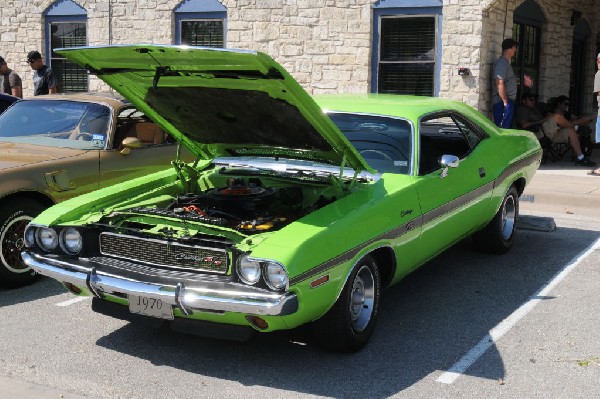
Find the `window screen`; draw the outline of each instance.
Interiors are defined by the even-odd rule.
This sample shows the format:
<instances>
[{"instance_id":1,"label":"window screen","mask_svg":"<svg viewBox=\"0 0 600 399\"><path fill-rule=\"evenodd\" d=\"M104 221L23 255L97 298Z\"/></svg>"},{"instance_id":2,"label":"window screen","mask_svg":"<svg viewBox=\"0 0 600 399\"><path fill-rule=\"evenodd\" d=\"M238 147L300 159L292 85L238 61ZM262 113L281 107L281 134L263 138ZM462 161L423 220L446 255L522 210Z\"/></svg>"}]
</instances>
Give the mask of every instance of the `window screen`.
<instances>
[{"instance_id":1,"label":"window screen","mask_svg":"<svg viewBox=\"0 0 600 399\"><path fill-rule=\"evenodd\" d=\"M381 24L378 83L378 92L382 93L405 94L430 96L434 94L435 45L436 33L436 20L434 16L407 17L390 17L382 16L380 20Z\"/></svg>"},{"instance_id":2,"label":"window screen","mask_svg":"<svg viewBox=\"0 0 600 399\"><path fill-rule=\"evenodd\" d=\"M82 92L88 90L88 75L86 70L73 63L66 60L66 59L53 51L57 48L86 46L87 42L86 22L51 22L50 25L52 57L51 58L51 66L58 80L59 92Z\"/></svg>"},{"instance_id":3,"label":"window screen","mask_svg":"<svg viewBox=\"0 0 600 399\"><path fill-rule=\"evenodd\" d=\"M224 31L223 20L181 20L181 43L187 45L213 47L220 48L224 47Z\"/></svg>"}]
</instances>

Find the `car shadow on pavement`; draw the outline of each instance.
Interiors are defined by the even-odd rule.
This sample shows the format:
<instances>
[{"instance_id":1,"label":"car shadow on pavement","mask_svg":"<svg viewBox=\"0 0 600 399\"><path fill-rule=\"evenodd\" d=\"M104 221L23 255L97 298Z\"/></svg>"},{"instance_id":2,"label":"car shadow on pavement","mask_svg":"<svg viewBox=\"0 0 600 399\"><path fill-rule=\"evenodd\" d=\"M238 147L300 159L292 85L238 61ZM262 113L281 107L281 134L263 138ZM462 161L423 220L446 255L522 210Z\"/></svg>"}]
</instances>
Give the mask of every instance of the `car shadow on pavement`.
<instances>
[{"instance_id":1,"label":"car shadow on pavement","mask_svg":"<svg viewBox=\"0 0 600 399\"><path fill-rule=\"evenodd\" d=\"M0 288L0 307L8 306L40 299L65 293L66 289L57 281L43 276L39 276L41 277L32 284L22 287L12 289L4 288Z\"/></svg>"},{"instance_id":2,"label":"car shadow on pavement","mask_svg":"<svg viewBox=\"0 0 600 399\"><path fill-rule=\"evenodd\" d=\"M97 340L98 346L146 360L157 366L166 366L209 377L238 382L246 386L261 386L306 394L334 397L356 397L385 398L402 391L427 378L433 381L460 359L498 324L517 309L598 238L598 232L563 228L553 232L519 231L513 250L504 255L491 255L474 251L469 239L443 253L383 293L377 328L369 344L360 352L349 355L324 352L313 342L305 329L260 335L246 343L222 341L179 334L162 327L151 332L141 325L128 324ZM464 374L497 381L505 377L505 369L500 352L493 346L467 370ZM554 300L550 294L545 300Z\"/></svg>"}]
</instances>

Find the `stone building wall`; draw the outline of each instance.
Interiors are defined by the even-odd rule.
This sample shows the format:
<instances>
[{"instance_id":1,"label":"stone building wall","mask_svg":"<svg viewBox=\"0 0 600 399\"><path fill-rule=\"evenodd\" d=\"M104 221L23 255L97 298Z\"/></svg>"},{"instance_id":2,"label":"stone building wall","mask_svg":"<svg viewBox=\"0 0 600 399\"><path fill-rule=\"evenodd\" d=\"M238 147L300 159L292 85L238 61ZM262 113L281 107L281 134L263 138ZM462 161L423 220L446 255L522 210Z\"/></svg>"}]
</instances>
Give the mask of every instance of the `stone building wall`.
<instances>
[{"instance_id":1,"label":"stone building wall","mask_svg":"<svg viewBox=\"0 0 600 399\"><path fill-rule=\"evenodd\" d=\"M311 93L353 92L363 93L368 91L370 73L371 19L373 0L223 0L223 4L228 7L228 23L227 42L230 47L258 50L267 53L282 65Z\"/></svg>"},{"instance_id":2,"label":"stone building wall","mask_svg":"<svg viewBox=\"0 0 600 399\"><path fill-rule=\"evenodd\" d=\"M491 71L494 61L501 55L501 43L503 39L512 36L513 12L525 0L499 0L484 2L465 0L445 0L443 13L444 25L442 37L443 48L440 96L454 99L468 103L486 114L492 114L490 101L492 82ZM571 26L571 14L573 7L557 0L537 0L546 20L541 33L542 40L540 65L541 75L539 84L540 100L545 102L551 97L569 93L571 61L571 46L574 26ZM589 17L588 22L592 30L588 57L591 61L586 68L586 87L589 87L589 98L591 98L593 76L595 72L595 39L599 33L600 7L591 0L577 1L577 9ZM458 76L458 70L461 66L470 68L472 74L467 77ZM591 111L592 100L586 102L587 107L586 111Z\"/></svg>"},{"instance_id":3,"label":"stone building wall","mask_svg":"<svg viewBox=\"0 0 600 399\"><path fill-rule=\"evenodd\" d=\"M483 27L482 10L480 2L476 0L444 0L443 10L442 49L442 54L440 80L440 96L464 102L476 108L485 110L485 101L481 102L481 79L483 75L482 62L485 58L481 51L488 39L482 35L484 31ZM469 68L470 72L469 76L459 76L458 71L460 67Z\"/></svg>"},{"instance_id":4,"label":"stone building wall","mask_svg":"<svg viewBox=\"0 0 600 399\"><path fill-rule=\"evenodd\" d=\"M589 87L589 93L586 93L585 112L592 112L592 101L593 77L595 73L596 41L600 34L600 8L596 0L561 1L551 0L536 0L546 21L541 30L540 68L541 74L539 84L540 101L546 101L552 97L564 94L569 95L572 44L574 28L571 24L571 12L575 8L583 13L591 29L589 47L587 51L587 57L590 61L585 67L585 87ZM492 83L491 74L492 65L501 53L501 42L504 37L510 37L512 33L513 11L526 0L496 0L488 2L483 10L483 25L481 55L482 60L479 92L481 93L478 108L487 114L491 114L490 93Z\"/></svg>"},{"instance_id":5,"label":"stone building wall","mask_svg":"<svg viewBox=\"0 0 600 399\"><path fill-rule=\"evenodd\" d=\"M226 47L260 50L267 53L286 68L312 94L339 92L365 93L370 89L373 4L377 0L220 0L228 9ZM490 109L491 66L500 53L500 42L511 34L513 10L525 0L443 0L443 19L441 35L442 50L439 96L463 101L488 114ZM173 43L174 21L173 11L181 0L120 0L112 2L112 16L108 0L74 0L88 12L88 45L146 43ZM537 0L548 22L543 29L541 68L544 72L540 90L543 99L562 93L568 93L571 45L573 29L570 23L571 6L564 4L576 2L578 9L591 17L592 37L597 37L600 18L597 0ZM4 5L0 8L0 55L4 56L11 68L22 76L25 96L33 94L31 71L25 60L26 53L33 49L44 50L43 12L54 2L50 0L3 0ZM107 90L98 79L91 77L90 90ZM470 76L458 76L458 67L467 67L472 72ZM591 80L595 71L592 62L586 76ZM595 46L590 46L590 59L594 59Z\"/></svg>"}]
</instances>

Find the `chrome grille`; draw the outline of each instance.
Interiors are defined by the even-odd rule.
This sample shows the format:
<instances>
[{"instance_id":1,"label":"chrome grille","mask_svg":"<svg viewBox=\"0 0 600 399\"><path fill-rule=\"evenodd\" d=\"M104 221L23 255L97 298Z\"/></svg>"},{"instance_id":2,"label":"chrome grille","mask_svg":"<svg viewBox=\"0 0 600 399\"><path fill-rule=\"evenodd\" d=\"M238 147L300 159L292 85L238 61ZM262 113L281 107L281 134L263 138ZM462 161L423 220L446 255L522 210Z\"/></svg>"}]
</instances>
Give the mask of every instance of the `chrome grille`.
<instances>
[{"instance_id":1,"label":"chrome grille","mask_svg":"<svg viewBox=\"0 0 600 399\"><path fill-rule=\"evenodd\" d=\"M188 245L163 240L142 238L134 236L110 233L100 233L100 252L104 255L135 261L158 266L188 270L204 271L225 274L228 268L228 260L227 253L224 249L209 248L200 246Z\"/></svg>"}]
</instances>

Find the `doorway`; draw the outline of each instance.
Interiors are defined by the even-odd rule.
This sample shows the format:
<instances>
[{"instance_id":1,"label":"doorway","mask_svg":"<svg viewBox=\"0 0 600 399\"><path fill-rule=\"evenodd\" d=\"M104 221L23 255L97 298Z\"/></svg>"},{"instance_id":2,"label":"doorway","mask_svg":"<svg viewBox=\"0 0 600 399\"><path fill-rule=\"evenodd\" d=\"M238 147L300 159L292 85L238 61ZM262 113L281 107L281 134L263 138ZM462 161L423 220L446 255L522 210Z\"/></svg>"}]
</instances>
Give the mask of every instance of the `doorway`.
<instances>
[{"instance_id":1,"label":"doorway","mask_svg":"<svg viewBox=\"0 0 600 399\"><path fill-rule=\"evenodd\" d=\"M574 28L573 37L571 57L570 79L569 94L571 112L580 115L583 113L586 102L584 97L585 93L585 72L588 65L587 56L589 43L590 29L588 23L584 20L580 20Z\"/></svg>"},{"instance_id":2,"label":"doorway","mask_svg":"<svg viewBox=\"0 0 600 399\"><path fill-rule=\"evenodd\" d=\"M540 68L541 28L545 22L542 11L538 4L533 0L528 0L515 9L513 19L513 39L519 43L517 53L512 62L513 69L517 78L517 98L520 99L524 93L531 92L539 94Z\"/></svg>"}]
</instances>

